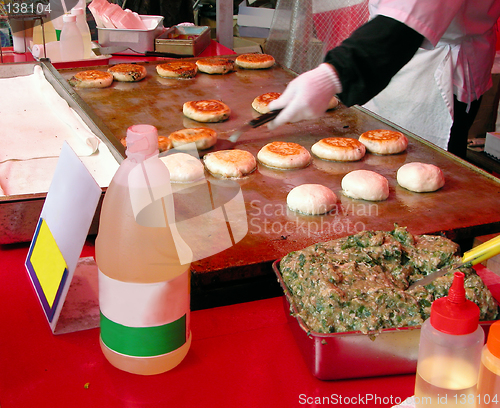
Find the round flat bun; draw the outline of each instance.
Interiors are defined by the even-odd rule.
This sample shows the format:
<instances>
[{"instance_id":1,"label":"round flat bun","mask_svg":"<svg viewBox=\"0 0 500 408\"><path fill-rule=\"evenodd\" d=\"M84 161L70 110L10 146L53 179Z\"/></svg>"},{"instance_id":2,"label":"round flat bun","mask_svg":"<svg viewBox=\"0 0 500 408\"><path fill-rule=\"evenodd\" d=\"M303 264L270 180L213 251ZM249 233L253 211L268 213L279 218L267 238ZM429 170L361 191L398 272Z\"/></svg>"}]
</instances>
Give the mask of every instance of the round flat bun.
<instances>
[{"instance_id":1,"label":"round flat bun","mask_svg":"<svg viewBox=\"0 0 500 408\"><path fill-rule=\"evenodd\" d=\"M167 137L165 136L158 136L158 143L159 153L169 150L173 147L172 141ZM124 147L127 147L126 139L125 137L119 140Z\"/></svg>"},{"instance_id":2,"label":"round flat bun","mask_svg":"<svg viewBox=\"0 0 500 408\"><path fill-rule=\"evenodd\" d=\"M139 81L145 78L147 74L146 68L142 65L134 64L127 64L118 64L108 68L108 72L112 73L114 80L124 82L134 82Z\"/></svg>"},{"instance_id":3,"label":"round flat bun","mask_svg":"<svg viewBox=\"0 0 500 408\"><path fill-rule=\"evenodd\" d=\"M195 143L197 149L202 150L207 149L211 147L216 143L217 139L217 133L215 130L208 128L190 128L186 129L182 129L174 132L169 135L170 140L171 140L174 147L179 147L186 144L191 143Z\"/></svg>"},{"instance_id":4,"label":"round flat bun","mask_svg":"<svg viewBox=\"0 0 500 408\"><path fill-rule=\"evenodd\" d=\"M263 69L271 67L275 64L275 59L271 55L265 54L253 53L248 54L242 54L235 58L235 64L239 67L247 69Z\"/></svg>"},{"instance_id":5,"label":"round flat bun","mask_svg":"<svg viewBox=\"0 0 500 408\"><path fill-rule=\"evenodd\" d=\"M386 200L389 195L389 187L388 180L381 175L375 172L367 170L355 170L344 176L341 182L341 186L345 195L355 199L361 199L369 201L379 201Z\"/></svg>"},{"instance_id":6,"label":"round flat bun","mask_svg":"<svg viewBox=\"0 0 500 408\"><path fill-rule=\"evenodd\" d=\"M408 140L404 134L400 132L391 130L380 129L376 130L371 130L360 134L359 141L364 144L369 152L379 154L394 154L402 152L407 148Z\"/></svg>"},{"instance_id":7,"label":"round flat bun","mask_svg":"<svg viewBox=\"0 0 500 408\"><path fill-rule=\"evenodd\" d=\"M270 167L281 169L294 169L306 167L311 162L311 156L308 150L299 144L291 142L271 142L260 149L257 155L257 159L263 164Z\"/></svg>"},{"instance_id":8,"label":"round flat bun","mask_svg":"<svg viewBox=\"0 0 500 408\"><path fill-rule=\"evenodd\" d=\"M69 81L70 85L80 88L103 88L108 87L112 84L113 80L113 75L109 72L97 70L87 70L85 71L81 71L75 74Z\"/></svg>"},{"instance_id":9,"label":"round flat bun","mask_svg":"<svg viewBox=\"0 0 500 408\"><path fill-rule=\"evenodd\" d=\"M186 117L199 122L220 122L228 119L231 112L230 108L222 102L217 100L201 100L197 101L190 101L183 104L183 112Z\"/></svg>"},{"instance_id":10,"label":"round flat bun","mask_svg":"<svg viewBox=\"0 0 500 408\"><path fill-rule=\"evenodd\" d=\"M172 78L191 78L196 76L198 69L196 63L187 61L171 61L173 62L164 63L157 65L156 68L158 74L163 77Z\"/></svg>"},{"instance_id":11,"label":"round flat bun","mask_svg":"<svg viewBox=\"0 0 500 408\"><path fill-rule=\"evenodd\" d=\"M168 169L170 174L170 181L177 183L186 183L196 181L204 178L204 166L200 160L187 153L175 153L159 158L164 162Z\"/></svg>"},{"instance_id":12,"label":"round flat bun","mask_svg":"<svg viewBox=\"0 0 500 408\"><path fill-rule=\"evenodd\" d=\"M195 61L199 71L204 73L211 74L225 74L234 70L235 64L233 60L226 58L219 58L216 57L212 58L205 58Z\"/></svg>"},{"instance_id":13,"label":"round flat bun","mask_svg":"<svg viewBox=\"0 0 500 408\"><path fill-rule=\"evenodd\" d=\"M287 205L291 210L310 215L317 215L324 214L332 210L336 204L337 198L333 191L327 187L319 184L303 184L292 189L287 196Z\"/></svg>"},{"instance_id":14,"label":"round flat bun","mask_svg":"<svg viewBox=\"0 0 500 408\"><path fill-rule=\"evenodd\" d=\"M168 150L172 149L173 145L173 144L170 138L166 136L158 136L159 153L160 152L161 153Z\"/></svg>"},{"instance_id":15,"label":"round flat bun","mask_svg":"<svg viewBox=\"0 0 500 408\"><path fill-rule=\"evenodd\" d=\"M229 178L240 178L252 172L256 167L256 161L253 155L247 151L236 149L231 150L223 150L206 154L203 159L205 166L210 173Z\"/></svg>"},{"instance_id":16,"label":"round flat bun","mask_svg":"<svg viewBox=\"0 0 500 408\"><path fill-rule=\"evenodd\" d=\"M442 170L435 165L417 162L411 162L413 163L408 163L400 167L397 172L397 181L400 186L414 192L429 192L436 191L445 185L445 179Z\"/></svg>"},{"instance_id":17,"label":"round flat bun","mask_svg":"<svg viewBox=\"0 0 500 408\"><path fill-rule=\"evenodd\" d=\"M253 100L252 105L253 109L262 114L268 113L270 110L268 107L269 103L277 99L281 96L281 93L275 92L269 92L258 96Z\"/></svg>"},{"instance_id":18,"label":"round flat bun","mask_svg":"<svg viewBox=\"0 0 500 408\"><path fill-rule=\"evenodd\" d=\"M361 159L365 155L366 149L365 145L355 139L351 138L332 137L323 139L314 144L311 148L312 153L321 159L339 161L356 161Z\"/></svg>"}]
</instances>

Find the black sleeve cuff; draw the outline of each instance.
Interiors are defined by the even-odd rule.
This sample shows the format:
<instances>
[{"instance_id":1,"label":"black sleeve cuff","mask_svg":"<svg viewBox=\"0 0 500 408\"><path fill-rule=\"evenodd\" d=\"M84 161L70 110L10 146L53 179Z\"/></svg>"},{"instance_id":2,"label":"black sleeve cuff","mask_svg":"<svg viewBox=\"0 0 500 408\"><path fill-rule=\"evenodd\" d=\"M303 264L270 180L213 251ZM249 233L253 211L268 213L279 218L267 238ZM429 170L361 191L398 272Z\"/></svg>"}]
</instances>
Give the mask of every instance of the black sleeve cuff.
<instances>
[{"instance_id":1,"label":"black sleeve cuff","mask_svg":"<svg viewBox=\"0 0 500 408\"><path fill-rule=\"evenodd\" d=\"M412 58L420 46L425 37L403 23L385 16L377 16L359 28L339 46L329 51L326 56L324 61L334 66L339 76L342 86L342 91L338 96L343 103L348 106L365 103L375 96L387 86L393 76Z\"/></svg>"}]
</instances>

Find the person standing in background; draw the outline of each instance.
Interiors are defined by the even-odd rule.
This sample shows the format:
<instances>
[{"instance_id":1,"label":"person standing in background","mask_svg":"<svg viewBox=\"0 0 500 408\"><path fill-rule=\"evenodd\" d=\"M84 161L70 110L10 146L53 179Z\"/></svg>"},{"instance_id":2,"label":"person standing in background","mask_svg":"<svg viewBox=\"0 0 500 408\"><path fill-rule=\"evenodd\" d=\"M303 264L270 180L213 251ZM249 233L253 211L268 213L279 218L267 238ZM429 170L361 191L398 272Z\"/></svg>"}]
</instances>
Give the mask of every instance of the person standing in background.
<instances>
[{"instance_id":1,"label":"person standing in background","mask_svg":"<svg viewBox=\"0 0 500 408\"><path fill-rule=\"evenodd\" d=\"M285 123L314 118L324 114L331 98L337 94L341 101L348 106L358 104L462 158L466 155L468 131L473 122L480 104L480 97L491 87L491 71L496 49L496 24L500 14L500 0L483 0L479 2L472 0L371 0L369 4L371 19L338 46L328 52L322 64L316 68L300 75L290 83L280 98L270 104L270 109L284 109L268 126L271 130Z\"/></svg>"}]
</instances>

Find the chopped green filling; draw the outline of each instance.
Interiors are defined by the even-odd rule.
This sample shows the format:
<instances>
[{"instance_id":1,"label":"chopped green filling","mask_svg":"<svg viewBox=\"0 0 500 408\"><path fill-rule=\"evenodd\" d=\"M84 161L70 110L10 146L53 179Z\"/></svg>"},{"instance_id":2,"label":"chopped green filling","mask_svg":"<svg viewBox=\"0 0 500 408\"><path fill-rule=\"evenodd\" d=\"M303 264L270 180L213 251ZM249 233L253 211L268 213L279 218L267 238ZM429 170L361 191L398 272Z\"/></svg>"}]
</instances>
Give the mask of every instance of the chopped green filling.
<instances>
[{"instance_id":1,"label":"chopped green filling","mask_svg":"<svg viewBox=\"0 0 500 408\"><path fill-rule=\"evenodd\" d=\"M447 295L453 276L453 270L424 287L418 287L409 292L405 291L410 284L437 269L459 261L458 246L447 238L427 235L413 236L404 228L396 226L392 232L366 231L350 236L327 242L316 244L302 250L289 253L280 262L280 269L283 279L289 290L299 315L311 331L329 333L359 330L365 333L375 332L388 328L420 325L429 317L431 304L436 299ZM467 298L479 305L482 320L494 320L498 313L498 305L485 285L472 268L466 266L460 269L466 276L465 285Z\"/></svg>"}]
</instances>

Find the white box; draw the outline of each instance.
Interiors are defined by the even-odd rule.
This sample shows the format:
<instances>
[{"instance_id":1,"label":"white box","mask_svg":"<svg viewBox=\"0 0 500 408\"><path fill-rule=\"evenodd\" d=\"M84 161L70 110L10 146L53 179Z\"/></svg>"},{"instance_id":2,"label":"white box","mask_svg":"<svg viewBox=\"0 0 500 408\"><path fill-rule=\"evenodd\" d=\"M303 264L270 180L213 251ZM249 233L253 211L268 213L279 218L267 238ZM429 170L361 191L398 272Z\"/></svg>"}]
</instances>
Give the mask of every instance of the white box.
<instances>
[{"instance_id":1,"label":"white box","mask_svg":"<svg viewBox=\"0 0 500 408\"><path fill-rule=\"evenodd\" d=\"M240 26L252 27L267 28L269 29L271 26L275 10L273 9L258 7L246 7L243 1L239 7L239 12L237 20L237 24Z\"/></svg>"},{"instance_id":2,"label":"white box","mask_svg":"<svg viewBox=\"0 0 500 408\"><path fill-rule=\"evenodd\" d=\"M499 160L500 160L500 132L488 132L486 135L485 145L484 150L484 152L490 155Z\"/></svg>"}]
</instances>

